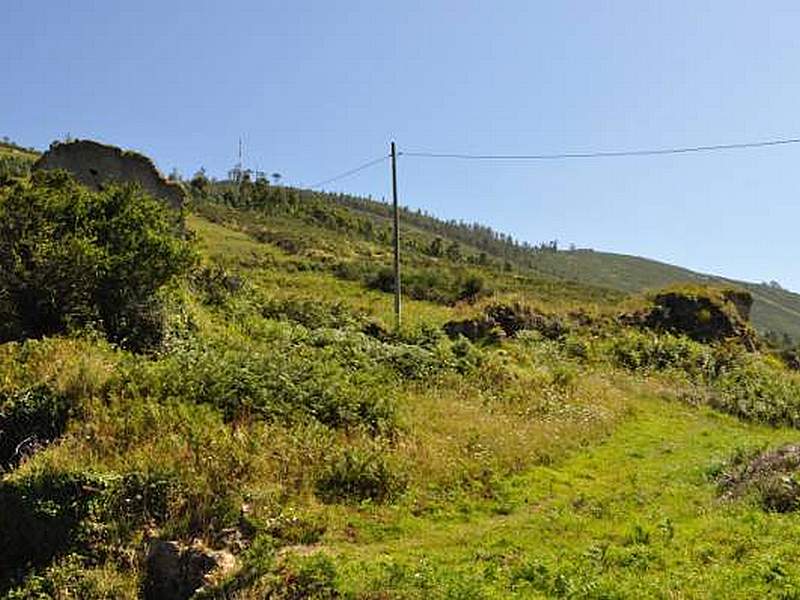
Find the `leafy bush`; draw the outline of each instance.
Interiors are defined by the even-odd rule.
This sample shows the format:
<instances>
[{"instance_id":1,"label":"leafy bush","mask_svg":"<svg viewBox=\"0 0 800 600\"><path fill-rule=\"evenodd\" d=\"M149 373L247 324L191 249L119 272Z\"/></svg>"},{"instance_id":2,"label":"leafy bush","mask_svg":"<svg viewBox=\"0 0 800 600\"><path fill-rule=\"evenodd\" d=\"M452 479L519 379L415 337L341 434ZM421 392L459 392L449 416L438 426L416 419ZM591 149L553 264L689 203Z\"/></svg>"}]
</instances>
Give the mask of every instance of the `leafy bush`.
<instances>
[{"instance_id":1,"label":"leafy bush","mask_svg":"<svg viewBox=\"0 0 800 600\"><path fill-rule=\"evenodd\" d=\"M671 368L685 371L691 375L712 375L716 369L714 353L711 348L683 337L677 337L666 334L660 335L632 330L625 330L609 340L609 352L612 359L617 365L630 370L661 370Z\"/></svg>"},{"instance_id":2,"label":"leafy bush","mask_svg":"<svg viewBox=\"0 0 800 600\"><path fill-rule=\"evenodd\" d=\"M357 316L342 302L328 303L314 299L306 298L273 298L264 302L260 308L261 315L266 318L293 321L311 329L322 328L343 328L357 326L362 319Z\"/></svg>"},{"instance_id":3,"label":"leafy bush","mask_svg":"<svg viewBox=\"0 0 800 600\"><path fill-rule=\"evenodd\" d=\"M391 466L387 457L385 448L377 445L364 448L356 447L343 449L339 455L331 462L316 481L316 494L327 503L340 502L359 502L367 500L381 502L392 500L405 488L406 482Z\"/></svg>"},{"instance_id":4,"label":"leafy bush","mask_svg":"<svg viewBox=\"0 0 800 600\"><path fill-rule=\"evenodd\" d=\"M336 585L337 571L334 562L326 554L316 553L306 556L289 553L280 558L276 557L276 551L273 540L268 536L261 535L256 538L251 548L246 551L242 557L244 564L242 569L232 578L216 588L201 591L193 597L199 599L238 598L268 598L276 600L332 600L342 597Z\"/></svg>"},{"instance_id":5,"label":"leafy bush","mask_svg":"<svg viewBox=\"0 0 800 600\"><path fill-rule=\"evenodd\" d=\"M135 575L131 573L121 573L109 565L98 566L90 564L79 555L71 554L41 572L26 578L21 586L10 591L3 597L9 600L42 600L76 598L83 600L117 600L137 597L138 587Z\"/></svg>"},{"instance_id":6,"label":"leafy bush","mask_svg":"<svg viewBox=\"0 0 800 600\"><path fill-rule=\"evenodd\" d=\"M129 542L136 530L146 525L160 526L176 516L173 505L176 497L185 492L173 476L157 473L132 473L116 476L77 472L62 472L49 470L0 484L0 552L0 583L18 581L32 568L50 563L59 557L74 552L96 561Z\"/></svg>"},{"instance_id":7,"label":"leafy bush","mask_svg":"<svg viewBox=\"0 0 800 600\"><path fill-rule=\"evenodd\" d=\"M230 274L221 265L204 265L192 271L190 279L192 286L201 296L204 302L209 305L218 306L224 303L229 296L239 291L243 285L243 281L240 277Z\"/></svg>"},{"instance_id":8,"label":"leafy bush","mask_svg":"<svg viewBox=\"0 0 800 600\"><path fill-rule=\"evenodd\" d=\"M10 154L0 154L0 179L26 176L30 173L31 167L34 161L27 156Z\"/></svg>"},{"instance_id":9,"label":"leafy bush","mask_svg":"<svg viewBox=\"0 0 800 600\"><path fill-rule=\"evenodd\" d=\"M393 430L396 426L395 407L383 385L379 373L369 373L345 368L332 359L332 353L301 346L277 347L270 353L208 344L190 343L187 347L176 350L157 363L136 361L118 384L129 388L130 393L153 396L161 399L209 404L221 411L227 420L256 419L289 423L311 418L334 428L365 427L376 432Z\"/></svg>"},{"instance_id":10,"label":"leafy bush","mask_svg":"<svg viewBox=\"0 0 800 600\"><path fill-rule=\"evenodd\" d=\"M442 304L452 304L460 300L473 301L489 293L482 277L478 274L460 269L455 270L443 268L421 268L407 267L403 269L402 282L402 293L415 300L426 300ZM367 287L389 293L394 291L394 271L388 267L383 267L373 271L360 272L356 266L337 265L334 272L341 277L354 280L360 274Z\"/></svg>"},{"instance_id":11,"label":"leafy bush","mask_svg":"<svg viewBox=\"0 0 800 600\"><path fill-rule=\"evenodd\" d=\"M69 473L52 473L48 472L18 481L0 483L0 538L3 542L0 546L0 581L9 582L23 574L27 567L46 564L77 541L81 533L80 524L90 513L93 500L104 487L103 482L88 475Z\"/></svg>"},{"instance_id":12,"label":"leafy bush","mask_svg":"<svg viewBox=\"0 0 800 600\"><path fill-rule=\"evenodd\" d=\"M131 186L113 186L101 192L93 192L79 185L64 172L36 172L30 181L18 181L0 188L0 342L56 334L89 325L102 329L111 340L137 350L151 346L159 341L163 322L162 308L157 293L177 275L185 272L194 258L190 248L178 235L176 217L161 203Z\"/></svg>"},{"instance_id":13,"label":"leafy bush","mask_svg":"<svg viewBox=\"0 0 800 600\"><path fill-rule=\"evenodd\" d=\"M161 524L167 521L173 514L174 505L178 496L182 495L181 484L173 474L154 472L130 472L113 481L104 499L102 510L106 521L112 521L126 528L137 527L146 524Z\"/></svg>"},{"instance_id":14,"label":"leafy bush","mask_svg":"<svg viewBox=\"0 0 800 600\"><path fill-rule=\"evenodd\" d=\"M737 366L727 369L713 384L712 404L715 408L744 419L775 425L800 426L800 380L796 375L774 366L763 359L753 356Z\"/></svg>"},{"instance_id":15,"label":"leafy bush","mask_svg":"<svg viewBox=\"0 0 800 600\"><path fill-rule=\"evenodd\" d=\"M318 542L327 529L325 521L318 517L300 514L293 510L289 509L282 511L278 514L267 519L261 524L261 529L284 544L312 544Z\"/></svg>"},{"instance_id":16,"label":"leafy bush","mask_svg":"<svg viewBox=\"0 0 800 600\"><path fill-rule=\"evenodd\" d=\"M9 394L0 394L0 469L16 466L25 456L59 437L64 431L71 408L68 400L43 385Z\"/></svg>"},{"instance_id":17,"label":"leafy bush","mask_svg":"<svg viewBox=\"0 0 800 600\"><path fill-rule=\"evenodd\" d=\"M320 600L331 600L341 597L336 587L336 568L334 563L326 554L316 553L308 557L296 557L286 562L280 570L282 585L270 596L280 600L301 600L309 598Z\"/></svg>"}]
</instances>

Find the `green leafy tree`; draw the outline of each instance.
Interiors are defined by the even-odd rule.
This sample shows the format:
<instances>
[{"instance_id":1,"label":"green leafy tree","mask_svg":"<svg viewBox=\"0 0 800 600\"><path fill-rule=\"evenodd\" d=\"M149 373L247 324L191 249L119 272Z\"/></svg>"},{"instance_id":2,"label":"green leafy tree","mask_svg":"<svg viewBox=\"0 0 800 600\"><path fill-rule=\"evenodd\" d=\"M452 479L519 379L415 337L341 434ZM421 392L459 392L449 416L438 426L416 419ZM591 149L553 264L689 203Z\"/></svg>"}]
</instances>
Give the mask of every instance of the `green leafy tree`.
<instances>
[{"instance_id":1,"label":"green leafy tree","mask_svg":"<svg viewBox=\"0 0 800 600\"><path fill-rule=\"evenodd\" d=\"M110 340L138 350L157 343L162 333L163 311L157 292L192 264L195 257L191 247L181 238L177 215L164 205L132 186L112 186L101 192L93 192L79 185L64 172L38 172L31 179L12 182L0 188L0 342L57 334L90 325L104 332Z\"/></svg>"}]
</instances>

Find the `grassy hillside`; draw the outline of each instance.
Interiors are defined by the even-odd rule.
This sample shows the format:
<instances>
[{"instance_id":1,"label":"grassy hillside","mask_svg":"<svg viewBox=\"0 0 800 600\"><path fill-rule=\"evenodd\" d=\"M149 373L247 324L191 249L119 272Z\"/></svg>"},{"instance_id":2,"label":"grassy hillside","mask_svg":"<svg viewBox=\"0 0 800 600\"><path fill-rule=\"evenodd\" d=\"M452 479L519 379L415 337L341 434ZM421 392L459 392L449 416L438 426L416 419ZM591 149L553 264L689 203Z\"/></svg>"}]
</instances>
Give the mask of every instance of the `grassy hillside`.
<instances>
[{"instance_id":1,"label":"grassy hillside","mask_svg":"<svg viewBox=\"0 0 800 600\"><path fill-rule=\"evenodd\" d=\"M36 151L22 147L10 142L0 142L0 176L7 175L19 176L29 173L31 167L39 155Z\"/></svg>"},{"instance_id":2,"label":"grassy hillside","mask_svg":"<svg viewBox=\"0 0 800 600\"><path fill-rule=\"evenodd\" d=\"M800 339L800 295L777 287L698 273L679 267L644 258L589 250L555 251L548 242L534 246L520 242L482 225L451 221L445 222L419 212L404 210L401 218L406 251L431 258L444 258L451 247L457 247L461 262L473 265L490 265L497 270L512 270L519 274L541 280L564 280L626 294L651 290L678 283L694 283L742 287L749 291L754 299L752 315L753 323L759 331L789 335L794 340ZM355 225L348 231L345 223L370 223L369 233L378 232L383 236L372 236L373 240L381 243L388 249L391 221L390 206L372 200L337 194L314 194L300 190L287 191L312 204L320 201L345 207L348 217L332 221L317 218L307 213L305 217L319 227L336 229L337 233L363 238L365 231L363 225ZM226 202L241 207L252 208L247 199L239 199L230 192ZM274 205L270 216L276 216Z\"/></svg>"},{"instance_id":3,"label":"grassy hillside","mask_svg":"<svg viewBox=\"0 0 800 600\"><path fill-rule=\"evenodd\" d=\"M536 268L556 276L631 293L664 287L676 283L691 282L715 285L732 285L746 289L753 295L754 301L752 317L754 323L759 330L786 333L795 339L800 339L800 295L786 290L768 285L744 282L722 277L702 274L671 265L639 257L591 251L580 250L554 253L539 253L533 262Z\"/></svg>"},{"instance_id":4,"label":"grassy hillside","mask_svg":"<svg viewBox=\"0 0 800 600\"><path fill-rule=\"evenodd\" d=\"M698 273L676 266L640 257L586 250L552 252L546 243L535 246L520 242L482 225L451 221L442 221L417 211L404 210L402 217L404 237L413 240L409 248L413 254L431 255L430 246L438 237L442 242L442 256L454 244L470 262L491 266L496 269L511 265L519 274L541 281L555 278L626 294L646 291L678 283L701 283L738 286L748 290L754 297L752 320L758 331L786 334L795 341L800 339L800 294L768 285L734 280L728 278ZM346 209L346 213L362 223L369 223L371 230L381 232L382 237L370 236L388 250L391 215L389 206L368 199L339 194L315 194L302 190L285 190L307 200L311 198L322 199L325 204L338 204ZM36 151L11 143L0 142L0 173L25 174L39 155ZM354 221L340 216L339 221L309 218L319 230L334 229L338 238L345 234L363 237L365 230L347 230L347 224ZM228 188L229 197L223 201L241 208L242 202L230 186L223 183L214 185L221 194ZM326 208L318 214L328 214Z\"/></svg>"},{"instance_id":5,"label":"grassy hillside","mask_svg":"<svg viewBox=\"0 0 800 600\"><path fill-rule=\"evenodd\" d=\"M9 598L485 598L800 597L799 486L794 450L759 455L796 440L800 420L800 375L774 356L738 334L700 344L691 329L647 328L652 301L547 271L578 254L492 249L486 241L448 238L419 219L404 235L405 309L403 330L393 332L389 240L381 206L358 207L299 191L253 183L241 192L226 184L195 181L183 231L158 203L124 187L89 193L62 178L38 175L0 183L0 425L0 594ZM697 286L681 291L700 326L735 317L724 292ZM524 262L526 252L543 260L537 268Z\"/></svg>"},{"instance_id":6,"label":"grassy hillside","mask_svg":"<svg viewBox=\"0 0 800 600\"><path fill-rule=\"evenodd\" d=\"M498 260L510 262L520 269L536 271L542 275L565 279L628 293L641 292L678 283L696 283L732 285L746 289L754 296L752 320L759 330L786 333L796 340L800 339L800 295L783 289L764 284L739 281L723 277L698 273L676 266L645 258L588 250L554 251L545 243L535 246L519 242L481 225L458 222L444 222L423 214L405 210L402 223L412 231L423 231L430 235L458 241L488 254ZM389 219L389 210L387 206L366 200L335 196L335 200L352 209Z\"/></svg>"},{"instance_id":7,"label":"grassy hillside","mask_svg":"<svg viewBox=\"0 0 800 600\"><path fill-rule=\"evenodd\" d=\"M39 153L34 149L24 147L9 141L0 141L0 155L10 155L21 156L33 160L39 157Z\"/></svg>"}]
</instances>

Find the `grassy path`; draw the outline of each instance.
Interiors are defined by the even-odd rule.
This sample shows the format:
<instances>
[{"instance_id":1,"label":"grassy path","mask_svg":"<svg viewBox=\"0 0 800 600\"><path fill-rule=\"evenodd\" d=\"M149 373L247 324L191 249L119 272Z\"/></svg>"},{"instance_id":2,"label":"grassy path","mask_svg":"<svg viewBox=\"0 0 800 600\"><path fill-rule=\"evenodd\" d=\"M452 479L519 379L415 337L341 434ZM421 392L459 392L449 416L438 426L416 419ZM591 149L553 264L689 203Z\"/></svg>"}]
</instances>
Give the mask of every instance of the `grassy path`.
<instances>
[{"instance_id":1,"label":"grassy path","mask_svg":"<svg viewBox=\"0 0 800 600\"><path fill-rule=\"evenodd\" d=\"M368 519L356 524L368 532L358 543L337 543L331 549L339 560L344 587L355 595L377 597L462 598L553 597L800 598L800 517L765 513L748 502L721 504L709 473L738 448L780 443L800 437L796 432L747 425L718 413L653 398L641 398L633 416L601 443L565 459L556 467L539 467L506 482L501 511L497 501L452 515L394 516L392 529L369 528Z\"/></svg>"}]
</instances>

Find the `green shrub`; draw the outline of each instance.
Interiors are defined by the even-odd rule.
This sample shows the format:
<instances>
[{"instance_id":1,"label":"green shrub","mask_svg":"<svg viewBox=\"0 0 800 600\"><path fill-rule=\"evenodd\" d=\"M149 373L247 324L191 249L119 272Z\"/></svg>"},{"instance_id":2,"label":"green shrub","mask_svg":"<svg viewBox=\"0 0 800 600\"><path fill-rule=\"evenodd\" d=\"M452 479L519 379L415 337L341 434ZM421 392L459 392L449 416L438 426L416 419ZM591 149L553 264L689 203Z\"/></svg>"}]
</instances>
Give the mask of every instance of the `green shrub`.
<instances>
[{"instance_id":1,"label":"green shrub","mask_svg":"<svg viewBox=\"0 0 800 600\"><path fill-rule=\"evenodd\" d=\"M743 419L774 425L800 426L800 380L797 375L767 363L763 358L752 356L738 364L727 369L713 384L712 405L718 409Z\"/></svg>"},{"instance_id":2,"label":"green shrub","mask_svg":"<svg viewBox=\"0 0 800 600\"><path fill-rule=\"evenodd\" d=\"M101 192L93 192L79 185L64 172L36 172L29 181L18 181L0 188L0 342L55 334L90 325L104 331L110 340L137 350L146 348L158 342L162 333L163 313L157 292L176 276L186 271L194 258L189 246L179 237L176 216L160 202L145 195L136 188L112 186Z\"/></svg>"},{"instance_id":3,"label":"green shrub","mask_svg":"<svg viewBox=\"0 0 800 600\"><path fill-rule=\"evenodd\" d=\"M287 509L265 520L261 527L264 531L284 544L312 544L318 542L327 529L326 523L319 517L299 514L291 509Z\"/></svg>"},{"instance_id":4,"label":"green shrub","mask_svg":"<svg viewBox=\"0 0 800 600\"><path fill-rule=\"evenodd\" d=\"M71 410L70 402L65 398L56 394L46 386L39 386L9 394L0 394L0 469L16 466L25 456L58 438L64 432Z\"/></svg>"},{"instance_id":5,"label":"green shrub","mask_svg":"<svg viewBox=\"0 0 800 600\"><path fill-rule=\"evenodd\" d=\"M481 275L462 269L406 267L403 271L402 280L402 293L415 300L425 300L443 304L453 304L460 300L473 301L489 293ZM362 279L367 287L389 293L394 291L394 273L391 267L382 267L376 270L363 272L363 268L350 264L346 266L342 264L335 269L336 274L347 279Z\"/></svg>"},{"instance_id":6,"label":"green shrub","mask_svg":"<svg viewBox=\"0 0 800 600\"><path fill-rule=\"evenodd\" d=\"M159 525L164 523L173 515L173 509L177 499L183 494L182 486L176 477L170 473L148 472L130 472L113 481L104 497L102 512L105 521L113 522L127 529L149 524Z\"/></svg>"},{"instance_id":7,"label":"green shrub","mask_svg":"<svg viewBox=\"0 0 800 600\"><path fill-rule=\"evenodd\" d=\"M218 306L224 303L229 296L239 291L243 286L243 282L241 278L235 275L231 275L221 265L204 265L192 271L190 279L193 289L200 294L204 302L209 305Z\"/></svg>"},{"instance_id":8,"label":"green shrub","mask_svg":"<svg viewBox=\"0 0 800 600\"><path fill-rule=\"evenodd\" d=\"M75 552L94 561L107 557L130 543L136 532L147 526L173 526L184 513L191 513L189 490L173 474L154 472L146 473L132 472L121 475L102 475L91 473L46 470L0 484L0 548L0 590L3 582L18 582L32 569L51 563L59 557Z\"/></svg>"},{"instance_id":9,"label":"green shrub","mask_svg":"<svg viewBox=\"0 0 800 600\"><path fill-rule=\"evenodd\" d=\"M275 298L265 301L260 307L261 315L266 318L296 322L310 329L325 328L337 328L356 327L362 319L357 316L342 302L328 303L317 299L305 298L291 298Z\"/></svg>"},{"instance_id":10,"label":"green shrub","mask_svg":"<svg viewBox=\"0 0 800 600\"><path fill-rule=\"evenodd\" d=\"M67 556L41 572L27 577L22 585L10 591L3 597L9 600L34 600L69 599L92 600L119 600L137 598L137 579L133 573L121 573L110 565L96 566L75 553Z\"/></svg>"},{"instance_id":11,"label":"green shrub","mask_svg":"<svg viewBox=\"0 0 800 600\"><path fill-rule=\"evenodd\" d=\"M405 489L406 481L392 466L387 457L385 448L376 445L364 448L356 447L343 449L319 476L316 482L316 493L325 503L344 502L361 502L367 500L377 502L391 501Z\"/></svg>"},{"instance_id":12,"label":"green shrub","mask_svg":"<svg viewBox=\"0 0 800 600\"><path fill-rule=\"evenodd\" d=\"M333 353L296 345L285 347L278 345L270 352L234 348L224 345L192 343L186 347L177 349L157 363L138 360L116 385L126 386L130 392L143 396L150 395L163 400L209 404L221 411L227 420L253 419L289 423L312 419L334 428L365 427L375 432L391 432L396 426L396 413L393 401L381 378L381 372L367 372L345 367L333 358Z\"/></svg>"},{"instance_id":13,"label":"green shrub","mask_svg":"<svg viewBox=\"0 0 800 600\"><path fill-rule=\"evenodd\" d=\"M395 278L393 270L389 267L385 267L380 269L376 272L367 276L366 284L369 288L379 290L385 292L393 292L395 287Z\"/></svg>"},{"instance_id":14,"label":"green shrub","mask_svg":"<svg viewBox=\"0 0 800 600\"><path fill-rule=\"evenodd\" d=\"M0 157L0 180L26 176L30 173L31 167L34 161L27 156L23 156L11 154L2 154Z\"/></svg>"},{"instance_id":15,"label":"green shrub","mask_svg":"<svg viewBox=\"0 0 800 600\"><path fill-rule=\"evenodd\" d=\"M490 293L486 286L484 279L479 275L474 274L467 276L461 284L461 290L459 294L459 299L474 302L480 297Z\"/></svg>"},{"instance_id":16,"label":"green shrub","mask_svg":"<svg viewBox=\"0 0 800 600\"><path fill-rule=\"evenodd\" d=\"M306 557L294 557L286 562L280 569L282 584L271 597L281 600L302 600L306 599L331 600L341 597L336 587L336 567L332 560L326 555L322 553L316 553Z\"/></svg>"},{"instance_id":17,"label":"green shrub","mask_svg":"<svg viewBox=\"0 0 800 600\"><path fill-rule=\"evenodd\" d=\"M80 525L92 510L92 502L104 489L104 482L95 477L83 474L46 472L23 480L0 483L0 538L3 542L0 546L0 582L10 582L22 576L29 567L47 564L78 541L82 532Z\"/></svg>"},{"instance_id":18,"label":"green shrub","mask_svg":"<svg viewBox=\"0 0 800 600\"><path fill-rule=\"evenodd\" d=\"M629 329L621 332L610 340L608 350L612 359L618 366L631 370L661 370L670 368L684 371L691 375L712 375L716 368L714 352L711 348L683 337L677 337L666 334L654 334Z\"/></svg>"}]
</instances>

